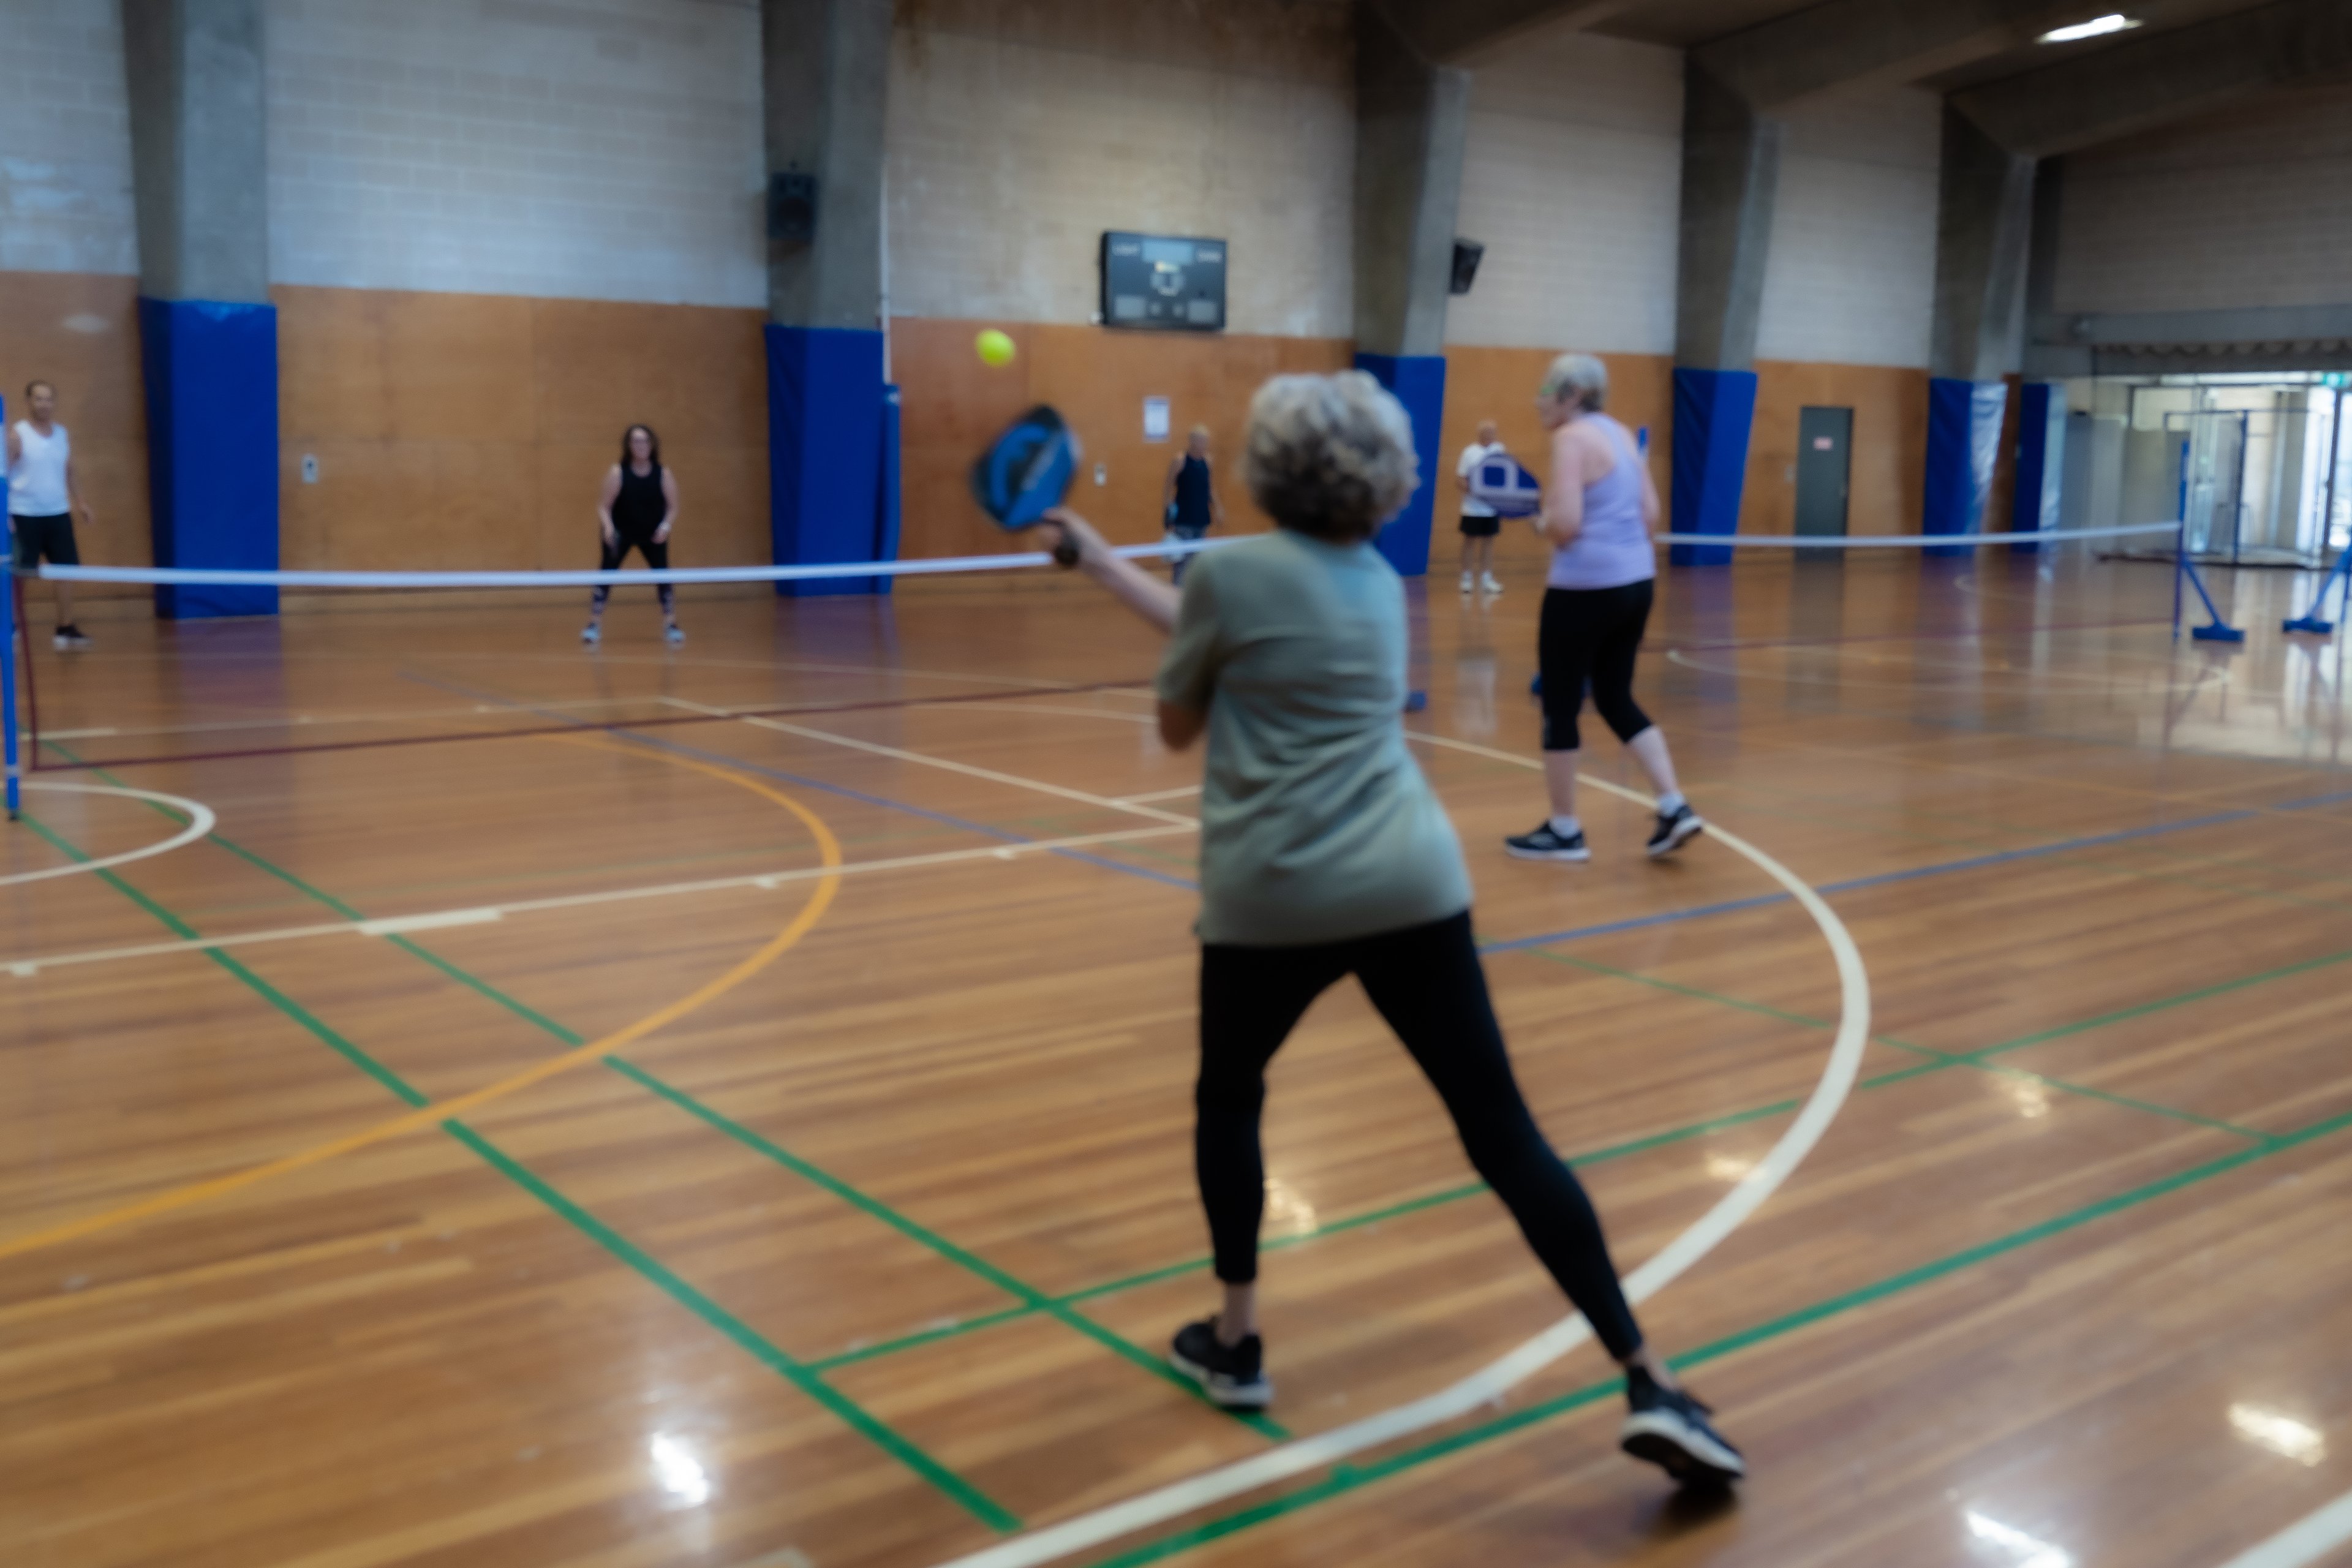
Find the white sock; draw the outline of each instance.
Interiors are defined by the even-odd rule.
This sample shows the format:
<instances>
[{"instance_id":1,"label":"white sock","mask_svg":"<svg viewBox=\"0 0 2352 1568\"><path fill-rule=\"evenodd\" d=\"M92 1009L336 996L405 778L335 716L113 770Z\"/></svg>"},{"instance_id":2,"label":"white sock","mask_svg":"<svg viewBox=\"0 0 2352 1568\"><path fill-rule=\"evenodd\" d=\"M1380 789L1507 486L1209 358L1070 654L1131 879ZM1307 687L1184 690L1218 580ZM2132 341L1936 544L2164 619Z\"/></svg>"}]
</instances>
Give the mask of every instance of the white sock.
<instances>
[{"instance_id":1,"label":"white sock","mask_svg":"<svg viewBox=\"0 0 2352 1568\"><path fill-rule=\"evenodd\" d=\"M1670 791L1659 796L1657 802L1657 811L1663 815L1671 815L1688 805L1685 798L1680 791Z\"/></svg>"},{"instance_id":2,"label":"white sock","mask_svg":"<svg viewBox=\"0 0 2352 1568\"><path fill-rule=\"evenodd\" d=\"M1581 832L1580 819L1574 815L1565 816L1555 816L1549 818L1549 826L1555 834L1564 838L1573 837Z\"/></svg>"}]
</instances>

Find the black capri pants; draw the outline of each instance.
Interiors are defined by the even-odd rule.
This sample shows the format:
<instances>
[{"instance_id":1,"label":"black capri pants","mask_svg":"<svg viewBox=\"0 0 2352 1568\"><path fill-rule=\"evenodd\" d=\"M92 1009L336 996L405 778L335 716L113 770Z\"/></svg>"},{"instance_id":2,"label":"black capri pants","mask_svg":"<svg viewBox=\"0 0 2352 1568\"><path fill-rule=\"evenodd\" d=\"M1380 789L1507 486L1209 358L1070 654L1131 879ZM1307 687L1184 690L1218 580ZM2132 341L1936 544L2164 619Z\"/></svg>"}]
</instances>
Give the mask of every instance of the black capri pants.
<instances>
[{"instance_id":1,"label":"black capri pants","mask_svg":"<svg viewBox=\"0 0 2352 1568\"><path fill-rule=\"evenodd\" d=\"M599 571L617 571L633 548L641 553L648 568L659 572L669 567L667 542L656 540L651 531L638 532L616 529L614 541L602 543ZM674 587L667 584L656 584L657 597L666 614L674 609ZM599 584L592 590L592 602L599 610L607 603L612 585Z\"/></svg>"},{"instance_id":2,"label":"black capri pants","mask_svg":"<svg viewBox=\"0 0 2352 1568\"><path fill-rule=\"evenodd\" d=\"M1544 722L1543 749L1550 752L1580 750L1579 715L1588 683L1597 710L1621 742L1629 741L1653 724L1631 694L1635 661L1654 598L1654 580L1646 580L1603 589L1548 588L1541 605L1538 654Z\"/></svg>"},{"instance_id":3,"label":"black capri pants","mask_svg":"<svg viewBox=\"0 0 2352 1568\"><path fill-rule=\"evenodd\" d=\"M1622 1361L1643 1343L1608 1251L1599 1219L1580 1183L1544 1139L1515 1080L1465 911L1440 921L1336 942L1279 947L1204 944L1201 974L1201 1069L1196 1089L1196 1164L1220 1280L1243 1284L1255 1279L1265 1181L1260 1133L1265 1068L1309 1005L1332 984L1351 972L1437 1091L1475 1167L1509 1210L1538 1258L1613 1356Z\"/></svg>"}]
</instances>

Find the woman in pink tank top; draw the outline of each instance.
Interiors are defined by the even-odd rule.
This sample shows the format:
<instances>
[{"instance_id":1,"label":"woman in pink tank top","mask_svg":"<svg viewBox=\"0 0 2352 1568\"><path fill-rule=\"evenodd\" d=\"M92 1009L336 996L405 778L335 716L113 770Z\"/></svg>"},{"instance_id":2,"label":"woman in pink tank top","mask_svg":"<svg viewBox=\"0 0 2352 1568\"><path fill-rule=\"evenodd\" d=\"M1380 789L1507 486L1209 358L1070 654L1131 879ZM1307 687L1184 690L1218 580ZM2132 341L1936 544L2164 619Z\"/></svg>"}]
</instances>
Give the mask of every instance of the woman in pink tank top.
<instances>
[{"instance_id":1,"label":"woman in pink tank top","mask_svg":"<svg viewBox=\"0 0 2352 1568\"><path fill-rule=\"evenodd\" d=\"M1590 354L1564 354L1553 363L1538 394L1538 412L1551 435L1551 473L1535 524L1555 549L1540 619L1538 656L1544 719L1544 763L1551 812L1532 832L1507 838L1507 850L1516 858L1572 863L1589 861L1591 854L1576 811L1580 739L1577 723L1588 685L1601 716L1644 769L1657 794L1657 817L1646 847L1653 859L1672 854L1705 826L1679 791L1665 738L1631 695L1635 659L1653 602L1656 564L1652 542L1661 512L1656 490L1631 432L1603 411L1608 389L1606 366Z\"/></svg>"}]
</instances>

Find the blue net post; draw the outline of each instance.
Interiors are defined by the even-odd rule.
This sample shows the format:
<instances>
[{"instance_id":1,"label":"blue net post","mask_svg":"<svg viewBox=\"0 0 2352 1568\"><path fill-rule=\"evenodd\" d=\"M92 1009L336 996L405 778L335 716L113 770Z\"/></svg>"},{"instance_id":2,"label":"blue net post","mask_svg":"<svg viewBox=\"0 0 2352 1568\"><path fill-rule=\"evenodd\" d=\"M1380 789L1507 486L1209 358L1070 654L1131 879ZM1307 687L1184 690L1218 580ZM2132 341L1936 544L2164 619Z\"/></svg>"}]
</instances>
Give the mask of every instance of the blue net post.
<instances>
[{"instance_id":1,"label":"blue net post","mask_svg":"<svg viewBox=\"0 0 2352 1568\"><path fill-rule=\"evenodd\" d=\"M2176 543L2176 570L2173 586L2172 626L2172 641L2179 642L2182 629L2184 588L2188 548L2187 543L2186 525L2184 521L2179 527Z\"/></svg>"},{"instance_id":2,"label":"blue net post","mask_svg":"<svg viewBox=\"0 0 2352 1568\"><path fill-rule=\"evenodd\" d=\"M10 560L0 563L0 731L5 731L5 742L0 743L0 750L5 750L5 806L8 820L17 820L21 805L21 788L16 687L16 583L13 567L13 541Z\"/></svg>"}]
</instances>

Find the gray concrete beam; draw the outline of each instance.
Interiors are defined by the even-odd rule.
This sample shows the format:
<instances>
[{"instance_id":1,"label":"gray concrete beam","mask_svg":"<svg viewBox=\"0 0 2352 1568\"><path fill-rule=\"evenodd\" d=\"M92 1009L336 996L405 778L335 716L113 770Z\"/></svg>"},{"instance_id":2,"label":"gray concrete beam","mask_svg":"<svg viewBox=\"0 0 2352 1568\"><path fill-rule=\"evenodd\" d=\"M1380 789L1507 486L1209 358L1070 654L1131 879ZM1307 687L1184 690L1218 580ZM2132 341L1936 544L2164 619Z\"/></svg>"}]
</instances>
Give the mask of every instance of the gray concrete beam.
<instances>
[{"instance_id":1,"label":"gray concrete beam","mask_svg":"<svg viewBox=\"0 0 2352 1568\"><path fill-rule=\"evenodd\" d=\"M268 279L266 102L262 0L122 0L142 290L148 298L266 304Z\"/></svg>"},{"instance_id":2,"label":"gray concrete beam","mask_svg":"<svg viewBox=\"0 0 2352 1568\"><path fill-rule=\"evenodd\" d=\"M1684 367L1745 371L1752 368L1780 166L1782 127L1757 111L1692 58L1686 61L1677 288L1676 363Z\"/></svg>"},{"instance_id":3,"label":"gray concrete beam","mask_svg":"<svg viewBox=\"0 0 2352 1568\"><path fill-rule=\"evenodd\" d=\"M1909 82L2019 46L2041 28L2080 11L2080 0L1938 0L1928 5L1915 0L1830 0L1696 48L1692 55L1720 81L1759 110L1774 111L1831 89Z\"/></svg>"},{"instance_id":4,"label":"gray concrete beam","mask_svg":"<svg viewBox=\"0 0 2352 1568\"><path fill-rule=\"evenodd\" d=\"M814 237L808 243L769 241L771 321L785 326L877 329L882 307L884 123L892 26L892 0L761 0L765 141L768 171L813 174L817 181Z\"/></svg>"},{"instance_id":5,"label":"gray concrete beam","mask_svg":"<svg viewBox=\"0 0 2352 1568\"><path fill-rule=\"evenodd\" d=\"M1390 28L1423 59L1439 64L1457 63L1471 54L1538 27L1559 25L1585 28L1633 8L1641 0L1370 0Z\"/></svg>"},{"instance_id":6,"label":"gray concrete beam","mask_svg":"<svg viewBox=\"0 0 2352 1568\"><path fill-rule=\"evenodd\" d=\"M1466 70L1430 64L1372 4L1358 5L1357 117L1354 175L1354 322L1357 351L1389 355L1433 355L1443 353L1471 80Z\"/></svg>"},{"instance_id":7,"label":"gray concrete beam","mask_svg":"<svg viewBox=\"0 0 2352 1568\"><path fill-rule=\"evenodd\" d=\"M2034 203L2035 161L2004 150L1965 117L1947 106L1943 123L1935 303L1930 353L1930 374L1978 382L1994 381L2019 368L2022 342L2024 296Z\"/></svg>"},{"instance_id":8,"label":"gray concrete beam","mask_svg":"<svg viewBox=\"0 0 2352 1568\"><path fill-rule=\"evenodd\" d=\"M2131 39L2047 68L2011 77L1954 95L1952 102L1997 142L2018 153L2049 157L2220 108L2274 86L2352 68L2352 7L2338 0L2282 0L2274 4L2195 25Z\"/></svg>"}]
</instances>

